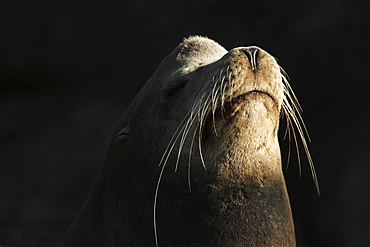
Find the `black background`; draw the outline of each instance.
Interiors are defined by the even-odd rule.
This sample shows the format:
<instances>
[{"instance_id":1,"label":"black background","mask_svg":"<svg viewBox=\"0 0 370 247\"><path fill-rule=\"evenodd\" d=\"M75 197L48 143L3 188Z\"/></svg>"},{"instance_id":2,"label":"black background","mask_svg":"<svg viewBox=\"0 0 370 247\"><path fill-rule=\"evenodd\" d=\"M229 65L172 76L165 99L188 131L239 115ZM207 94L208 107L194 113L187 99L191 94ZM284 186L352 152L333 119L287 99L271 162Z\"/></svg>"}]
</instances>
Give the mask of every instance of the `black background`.
<instances>
[{"instance_id":1,"label":"black background","mask_svg":"<svg viewBox=\"0 0 370 247\"><path fill-rule=\"evenodd\" d=\"M369 86L370 2L365 0L255 1L218 0L160 1L139 0L135 1L71 1L18 1L2 0L0 4L0 185L0 245L5 246L57 246L67 228L75 218L93 183L114 127L130 102L161 61L185 37L192 34L207 35L228 49L238 46L258 45L279 59L281 65L289 74L291 84L304 110L303 115L312 140L310 147L321 186L321 196L317 196L307 162L302 152L302 177L299 176L297 159L294 152L286 175L297 231L298 246L368 246L370 242L370 204L368 198L370 194L369 129ZM283 156L286 160L287 141L282 141Z\"/></svg>"}]
</instances>

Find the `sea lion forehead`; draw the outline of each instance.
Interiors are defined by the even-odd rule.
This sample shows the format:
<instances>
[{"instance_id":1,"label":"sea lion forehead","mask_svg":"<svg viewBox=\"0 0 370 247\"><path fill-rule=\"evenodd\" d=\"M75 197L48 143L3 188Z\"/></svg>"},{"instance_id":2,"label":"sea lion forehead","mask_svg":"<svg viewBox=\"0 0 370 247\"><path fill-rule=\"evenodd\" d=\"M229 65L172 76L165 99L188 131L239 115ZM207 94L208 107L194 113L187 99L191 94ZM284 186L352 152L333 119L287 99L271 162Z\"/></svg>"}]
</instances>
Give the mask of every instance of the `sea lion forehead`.
<instances>
[{"instance_id":1,"label":"sea lion forehead","mask_svg":"<svg viewBox=\"0 0 370 247\"><path fill-rule=\"evenodd\" d=\"M184 39L184 41L178 46L176 60L186 65L191 66L207 65L208 64L214 62L218 60L225 55L228 51L218 43L208 38L200 36L191 36Z\"/></svg>"}]
</instances>

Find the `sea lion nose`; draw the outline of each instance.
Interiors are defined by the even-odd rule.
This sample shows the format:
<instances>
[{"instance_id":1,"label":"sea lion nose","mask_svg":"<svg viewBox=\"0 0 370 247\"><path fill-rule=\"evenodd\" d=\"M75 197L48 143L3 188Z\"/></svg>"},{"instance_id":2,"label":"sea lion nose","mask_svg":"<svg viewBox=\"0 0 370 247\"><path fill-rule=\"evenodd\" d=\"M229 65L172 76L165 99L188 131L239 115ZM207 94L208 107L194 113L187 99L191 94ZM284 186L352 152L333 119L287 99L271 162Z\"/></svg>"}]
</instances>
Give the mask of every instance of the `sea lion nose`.
<instances>
[{"instance_id":1,"label":"sea lion nose","mask_svg":"<svg viewBox=\"0 0 370 247\"><path fill-rule=\"evenodd\" d=\"M258 68L257 65L258 59L258 55L259 49L255 47L250 47L252 48L242 48L241 50L248 58L251 65L251 69L254 73Z\"/></svg>"}]
</instances>

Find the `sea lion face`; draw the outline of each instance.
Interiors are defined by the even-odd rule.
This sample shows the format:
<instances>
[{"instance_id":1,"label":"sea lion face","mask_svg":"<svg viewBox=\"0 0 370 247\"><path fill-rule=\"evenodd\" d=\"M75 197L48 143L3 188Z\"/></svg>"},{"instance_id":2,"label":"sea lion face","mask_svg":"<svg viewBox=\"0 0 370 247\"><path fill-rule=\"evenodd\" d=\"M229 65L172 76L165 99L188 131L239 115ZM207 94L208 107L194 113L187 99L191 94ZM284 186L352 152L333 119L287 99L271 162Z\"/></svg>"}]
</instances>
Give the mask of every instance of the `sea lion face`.
<instances>
[{"instance_id":1,"label":"sea lion face","mask_svg":"<svg viewBox=\"0 0 370 247\"><path fill-rule=\"evenodd\" d=\"M146 145L149 149L144 151L146 157L151 161L172 158L180 155L197 159L209 160L216 159L217 150L223 153L233 150L245 149L250 150L261 150L269 144L273 146L277 144L276 136L278 127L279 114L283 99L283 85L280 69L273 57L258 47L241 47L232 49L228 52L221 46L210 39L198 37L191 37L183 42L167 57L163 61L135 99L130 108L134 108L129 118L130 135L135 137L129 140L134 147ZM209 155L200 149L207 150L207 146L211 149ZM179 153L169 157L167 153Z\"/></svg>"}]
</instances>

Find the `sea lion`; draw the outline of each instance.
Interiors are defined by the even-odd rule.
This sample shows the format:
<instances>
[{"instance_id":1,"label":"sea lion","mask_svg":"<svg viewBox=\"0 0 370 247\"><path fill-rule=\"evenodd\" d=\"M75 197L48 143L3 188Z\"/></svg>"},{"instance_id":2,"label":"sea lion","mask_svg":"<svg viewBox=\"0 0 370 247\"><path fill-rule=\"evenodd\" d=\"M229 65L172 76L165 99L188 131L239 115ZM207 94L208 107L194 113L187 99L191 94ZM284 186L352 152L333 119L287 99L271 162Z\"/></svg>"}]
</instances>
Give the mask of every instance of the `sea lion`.
<instances>
[{"instance_id":1,"label":"sea lion","mask_svg":"<svg viewBox=\"0 0 370 247\"><path fill-rule=\"evenodd\" d=\"M285 113L290 121L298 123L300 119L295 110L298 106L292 91L275 59L259 47L239 47L228 51L216 42L205 37L193 36L186 39L165 58L132 102L115 130L96 182L78 217L67 232L64 246L211 246L215 247L260 246L295 246L294 224L282 170L280 151L277 135L281 111ZM299 133L304 131L299 127Z\"/></svg>"}]
</instances>

